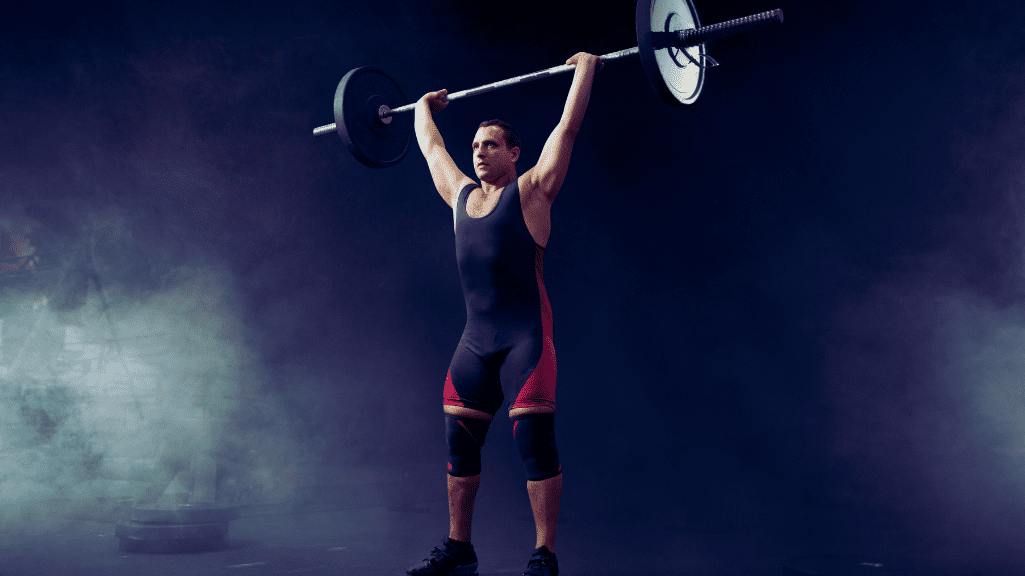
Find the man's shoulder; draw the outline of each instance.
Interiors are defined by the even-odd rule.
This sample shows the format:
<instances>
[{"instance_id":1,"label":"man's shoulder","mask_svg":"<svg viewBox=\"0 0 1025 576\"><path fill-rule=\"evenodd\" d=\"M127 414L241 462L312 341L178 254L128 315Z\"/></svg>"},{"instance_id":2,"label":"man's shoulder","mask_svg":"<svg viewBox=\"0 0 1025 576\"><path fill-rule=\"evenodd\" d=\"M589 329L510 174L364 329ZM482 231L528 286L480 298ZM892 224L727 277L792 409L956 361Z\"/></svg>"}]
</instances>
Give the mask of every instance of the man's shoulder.
<instances>
[{"instance_id":1,"label":"man's shoulder","mask_svg":"<svg viewBox=\"0 0 1025 576\"><path fill-rule=\"evenodd\" d=\"M469 178L457 184L453 192L453 198L458 199L465 190L468 193L475 188L480 187L479 183Z\"/></svg>"},{"instance_id":2,"label":"man's shoulder","mask_svg":"<svg viewBox=\"0 0 1025 576\"><path fill-rule=\"evenodd\" d=\"M535 177L535 169L533 167L517 178L517 184L521 198L529 202L533 202L543 200L547 203L547 197L544 190L542 190L540 184Z\"/></svg>"}]
</instances>

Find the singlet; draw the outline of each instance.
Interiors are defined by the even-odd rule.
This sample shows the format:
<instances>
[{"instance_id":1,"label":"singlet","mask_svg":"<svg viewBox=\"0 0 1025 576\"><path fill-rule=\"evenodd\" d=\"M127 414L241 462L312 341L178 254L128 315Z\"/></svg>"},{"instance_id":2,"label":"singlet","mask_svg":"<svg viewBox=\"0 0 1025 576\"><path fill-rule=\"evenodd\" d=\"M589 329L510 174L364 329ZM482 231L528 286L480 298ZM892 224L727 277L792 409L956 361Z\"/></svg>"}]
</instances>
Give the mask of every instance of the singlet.
<instances>
[{"instance_id":1,"label":"singlet","mask_svg":"<svg viewBox=\"0 0 1025 576\"><path fill-rule=\"evenodd\" d=\"M467 326L490 326L511 331L522 330L541 330L543 313L550 315L543 279L543 248L534 241L524 220L518 181L514 179L502 191L498 203L491 212L480 218L470 217L465 210L470 191L480 186L474 182L461 189L457 197L455 239L457 261L467 312Z\"/></svg>"}]
</instances>

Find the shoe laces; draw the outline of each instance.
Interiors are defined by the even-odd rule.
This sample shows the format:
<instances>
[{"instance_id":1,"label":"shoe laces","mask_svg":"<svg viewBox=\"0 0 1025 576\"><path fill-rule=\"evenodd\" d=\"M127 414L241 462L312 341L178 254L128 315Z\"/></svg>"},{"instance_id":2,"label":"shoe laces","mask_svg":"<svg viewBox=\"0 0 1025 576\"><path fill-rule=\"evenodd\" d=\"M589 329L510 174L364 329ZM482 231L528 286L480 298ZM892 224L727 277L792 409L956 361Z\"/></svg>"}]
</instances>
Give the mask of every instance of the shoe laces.
<instances>
[{"instance_id":1,"label":"shoe laces","mask_svg":"<svg viewBox=\"0 0 1025 576\"><path fill-rule=\"evenodd\" d=\"M440 562L450 557L456 556L458 554L462 551L453 546L445 545L442 548L434 547L430 556L432 557L424 560L435 562Z\"/></svg>"},{"instance_id":2,"label":"shoe laces","mask_svg":"<svg viewBox=\"0 0 1025 576\"><path fill-rule=\"evenodd\" d=\"M425 561L432 562L438 562L450 556L451 552L447 549L443 549L436 547L434 547L430 555L430 558L425 559Z\"/></svg>"},{"instance_id":3,"label":"shoe laces","mask_svg":"<svg viewBox=\"0 0 1025 576\"><path fill-rule=\"evenodd\" d=\"M528 563L528 568L538 568L546 566L550 563L550 558L543 556L536 556L531 559Z\"/></svg>"},{"instance_id":4,"label":"shoe laces","mask_svg":"<svg viewBox=\"0 0 1025 576\"><path fill-rule=\"evenodd\" d=\"M547 566L552 563L554 557L537 554L532 557L528 563L528 572L524 572L524 576L531 576L533 570L539 570Z\"/></svg>"}]
</instances>

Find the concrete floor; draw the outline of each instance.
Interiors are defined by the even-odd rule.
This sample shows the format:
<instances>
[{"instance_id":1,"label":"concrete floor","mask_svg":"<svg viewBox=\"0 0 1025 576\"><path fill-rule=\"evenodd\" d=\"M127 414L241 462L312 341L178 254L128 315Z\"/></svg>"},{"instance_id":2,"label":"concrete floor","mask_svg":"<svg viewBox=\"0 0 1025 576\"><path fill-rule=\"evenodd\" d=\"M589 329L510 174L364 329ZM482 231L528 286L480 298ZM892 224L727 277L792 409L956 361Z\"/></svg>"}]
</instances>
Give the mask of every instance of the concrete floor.
<instances>
[{"instance_id":1,"label":"concrete floor","mask_svg":"<svg viewBox=\"0 0 1025 576\"><path fill-rule=\"evenodd\" d=\"M231 522L229 550L191 554L127 554L119 551L113 523L83 519L27 518L15 526L7 525L0 533L0 576L175 575L224 574L253 576L279 574L398 576L425 556L446 535L447 519L444 503L420 504L415 510L403 511L375 508L246 517ZM801 536L782 536L780 531L766 525L704 533L643 523L596 523L568 515L560 527L557 550L562 575L615 576L666 575L739 576L793 576L801 573L786 569L787 561L810 555L870 553L914 563L914 570L897 572L871 568L833 574L868 575L988 576L1015 572L976 566L962 552L945 547L913 549L881 530L836 530L825 527L832 520L822 515L806 515ZM480 562L480 576L521 575L533 547L533 524L522 513L502 521L501 512L485 509L478 513L473 538Z\"/></svg>"}]
</instances>

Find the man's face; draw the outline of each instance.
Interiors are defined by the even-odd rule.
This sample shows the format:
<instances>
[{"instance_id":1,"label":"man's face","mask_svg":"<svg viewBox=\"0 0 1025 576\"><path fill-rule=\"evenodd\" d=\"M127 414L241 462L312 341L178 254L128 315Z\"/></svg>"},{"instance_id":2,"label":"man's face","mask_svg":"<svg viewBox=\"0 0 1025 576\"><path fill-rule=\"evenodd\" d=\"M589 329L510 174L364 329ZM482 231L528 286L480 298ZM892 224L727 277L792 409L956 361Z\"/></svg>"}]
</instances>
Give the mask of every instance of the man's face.
<instances>
[{"instance_id":1,"label":"man's face","mask_svg":"<svg viewBox=\"0 0 1025 576\"><path fill-rule=\"evenodd\" d=\"M477 175L482 181L492 181L497 180L508 173L515 171L515 163L519 155L519 147L510 149L506 145L504 130L498 126L489 126L479 128L472 143L474 168Z\"/></svg>"}]
</instances>

